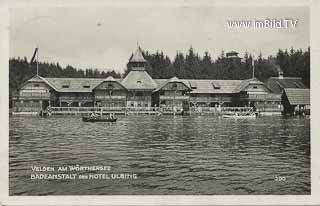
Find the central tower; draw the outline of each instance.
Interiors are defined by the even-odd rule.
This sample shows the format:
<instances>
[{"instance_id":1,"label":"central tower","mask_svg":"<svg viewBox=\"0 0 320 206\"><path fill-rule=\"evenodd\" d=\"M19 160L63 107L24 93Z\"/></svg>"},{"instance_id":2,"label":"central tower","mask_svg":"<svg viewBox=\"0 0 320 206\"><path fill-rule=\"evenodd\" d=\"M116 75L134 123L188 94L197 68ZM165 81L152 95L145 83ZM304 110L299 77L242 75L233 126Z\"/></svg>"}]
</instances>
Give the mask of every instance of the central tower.
<instances>
[{"instance_id":1,"label":"central tower","mask_svg":"<svg viewBox=\"0 0 320 206\"><path fill-rule=\"evenodd\" d=\"M121 82L124 87L128 90L127 103L127 107L151 107L151 100L152 92L157 86L157 85L150 75L146 71L146 64L147 62L144 57L141 48L138 46L136 50L133 54L129 61L128 65L130 69L130 71L125 78Z\"/></svg>"},{"instance_id":2,"label":"central tower","mask_svg":"<svg viewBox=\"0 0 320 206\"><path fill-rule=\"evenodd\" d=\"M140 47L138 46L136 50L132 56L129 61L129 66L130 66L132 70L139 71L143 71L147 70L145 68L147 62L143 56L143 53Z\"/></svg>"}]
</instances>

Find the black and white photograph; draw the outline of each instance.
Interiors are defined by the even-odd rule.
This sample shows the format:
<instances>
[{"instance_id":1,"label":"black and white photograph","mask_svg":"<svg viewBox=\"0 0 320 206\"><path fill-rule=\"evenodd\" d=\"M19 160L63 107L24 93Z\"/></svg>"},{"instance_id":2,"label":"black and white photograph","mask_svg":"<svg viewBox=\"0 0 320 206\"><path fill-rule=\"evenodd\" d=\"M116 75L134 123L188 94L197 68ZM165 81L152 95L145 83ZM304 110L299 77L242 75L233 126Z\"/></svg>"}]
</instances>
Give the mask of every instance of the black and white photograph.
<instances>
[{"instance_id":1,"label":"black and white photograph","mask_svg":"<svg viewBox=\"0 0 320 206\"><path fill-rule=\"evenodd\" d=\"M8 109L8 193L9 197L40 196L116 196L120 195L139 196L159 195L163 196L246 195L294 195L301 196L314 194L311 188L311 116L316 115L311 107L310 42L310 8L308 4L272 6L267 4L256 5L222 4L187 4L174 2L165 4L125 3L89 6L68 5L64 6L22 6L9 9Z\"/></svg>"}]
</instances>

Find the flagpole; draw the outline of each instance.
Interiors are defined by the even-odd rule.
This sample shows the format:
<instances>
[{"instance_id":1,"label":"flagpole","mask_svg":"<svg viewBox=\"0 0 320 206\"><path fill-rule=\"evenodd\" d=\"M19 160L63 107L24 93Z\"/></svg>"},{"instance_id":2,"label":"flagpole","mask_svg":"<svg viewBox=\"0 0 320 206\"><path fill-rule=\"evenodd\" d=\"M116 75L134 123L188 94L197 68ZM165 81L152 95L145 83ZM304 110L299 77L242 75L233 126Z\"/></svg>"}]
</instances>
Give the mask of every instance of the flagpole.
<instances>
[{"instance_id":1,"label":"flagpole","mask_svg":"<svg viewBox=\"0 0 320 206\"><path fill-rule=\"evenodd\" d=\"M255 74L254 71L255 73L254 66L254 54L252 57L252 69L253 67L252 76L253 74L252 78L254 79Z\"/></svg>"},{"instance_id":2,"label":"flagpole","mask_svg":"<svg viewBox=\"0 0 320 206\"><path fill-rule=\"evenodd\" d=\"M38 48L36 56L37 55L36 59L37 58L36 60L37 64L37 66L36 64L37 68L37 77L39 73L38 63L38 59L39 47L36 48Z\"/></svg>"}]
</instances>

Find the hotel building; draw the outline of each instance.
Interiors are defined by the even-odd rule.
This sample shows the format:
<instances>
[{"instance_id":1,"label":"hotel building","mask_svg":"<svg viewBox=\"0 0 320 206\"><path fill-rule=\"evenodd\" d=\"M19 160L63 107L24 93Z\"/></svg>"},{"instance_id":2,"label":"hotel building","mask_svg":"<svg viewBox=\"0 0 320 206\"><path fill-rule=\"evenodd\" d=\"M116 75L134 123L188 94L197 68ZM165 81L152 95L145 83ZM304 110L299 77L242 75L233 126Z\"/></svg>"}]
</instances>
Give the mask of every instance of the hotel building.
<instances>
[{"instance_id":1,"label":"hotel building","mask_svg":"<svg viewBox=\"0 0 320 206\"><path fill-rule=\"evenodd\" d=\"M154 79L146 72L146 61L140 48L137 49L129 61L132 69L123 79L116 79L110 76L104 79L90 78L48 78L37 75L26 81L20 88L18 92L18 96L13 97L13 112L38 112L49 107L159 107L163 106L170 107L174 106L181 107L188 111L190 107L216 107L220 105L223 107L234 107L249 106L254 107L256 111L265 112L281 112L283 109L281 102L282 89L287 88L306 88L300 79L290 79L282 77L271 78L266 84L255 78L251 79L241 80L189 79L181 79L174 77L167 79ZM287 85L280 82L285 81Z\"/></svg>"}]
</instances>

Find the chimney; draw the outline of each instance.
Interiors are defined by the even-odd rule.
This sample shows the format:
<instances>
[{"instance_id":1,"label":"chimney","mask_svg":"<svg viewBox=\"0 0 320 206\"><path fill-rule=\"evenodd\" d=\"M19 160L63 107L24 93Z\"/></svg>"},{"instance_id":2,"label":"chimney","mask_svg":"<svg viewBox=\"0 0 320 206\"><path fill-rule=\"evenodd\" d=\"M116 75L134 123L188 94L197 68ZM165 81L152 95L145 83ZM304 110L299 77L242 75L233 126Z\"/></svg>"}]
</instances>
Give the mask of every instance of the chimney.
<instances>
[{"instance_id":1,"label":"chimney","mask_svg":"<svg viewBox=\"0 0 320 206\"><path fill-rule=\"evenodd\" d=\"M279 79L283 79L283 72L280 67L280 66L276 64L275 66L277 69L278 73L278 77Z\"/></svg>"},{"instance_id":2,"label":"chimney","mask_svg":"<svg viewBox=\"0 0 320 206\"><path fill-rule=\"evenodd\" d=\"M278 77L279 79L283 79L283 71L279 71L278 73Z\"/></svg>"}]
</instances>

